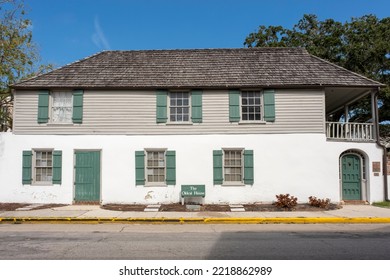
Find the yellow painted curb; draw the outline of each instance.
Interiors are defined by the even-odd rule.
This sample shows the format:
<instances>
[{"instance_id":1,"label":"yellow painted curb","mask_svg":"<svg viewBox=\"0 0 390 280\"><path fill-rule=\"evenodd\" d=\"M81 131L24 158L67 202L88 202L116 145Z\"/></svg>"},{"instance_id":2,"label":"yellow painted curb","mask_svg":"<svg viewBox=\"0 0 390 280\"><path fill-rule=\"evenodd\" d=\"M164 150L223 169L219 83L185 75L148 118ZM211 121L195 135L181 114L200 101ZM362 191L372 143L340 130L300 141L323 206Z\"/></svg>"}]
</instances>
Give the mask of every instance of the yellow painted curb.
<instances>
[{"instance_id":1,"label":"yellow painted curb","mask_svg":"<svg viewBox=\"0 0 390 280\"><path fill-rule=\"evenodd\" d=\"M83 223L87 224L110 223L130 223L134 224L145 223L157 224L161 223L180 224L260 224L307 224L352 223L368 224L379 223L390 223L390 217L357 217L353 218L345 217L290 217L259 218L257 217L221 218L186 218L182 217L178 218L169 218L165 217L157 218L117 218L113 217L109 218L83 218L61 217L4 217L0 219L0 223L19 223L53 223L57 224L66 223Z\"/></svg>"}]
</instances>

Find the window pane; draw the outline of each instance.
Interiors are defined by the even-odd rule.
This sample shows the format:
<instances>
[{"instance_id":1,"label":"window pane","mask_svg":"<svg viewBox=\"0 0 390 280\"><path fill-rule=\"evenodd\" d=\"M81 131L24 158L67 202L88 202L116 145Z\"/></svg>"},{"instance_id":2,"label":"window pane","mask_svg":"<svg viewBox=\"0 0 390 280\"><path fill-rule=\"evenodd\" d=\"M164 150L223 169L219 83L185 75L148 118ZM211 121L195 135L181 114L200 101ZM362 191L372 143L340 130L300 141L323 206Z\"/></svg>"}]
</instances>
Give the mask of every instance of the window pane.
<instances>
[{"instance_id":1,"label":"window pane","mask_svg":"<svg viewBox=\"0 0 390 280\"><path fill-rule=\"evenodd\" d=\"M224 153L224 178L226 182L241 182L242 180L242 151L240 150L225 150Z\"/></svg>"},{"instance_id":2,"label":"window pane","mask_svg":"<svg viewBox=\"0 0 390 280\"><path fill-rule=\"evenodd\" d=\"M188 92L176 92L174 93L170 93L170 100L171 98L170 107L170 121L174 122L178 122L189 121L189 114L190 110L189 105L189 98L190 96Z\"/></svg>"},{"instance_id":3,"label":"window pane","mask_svg":"<svg viewBox=\"0 0 390 280\"><path fill-rule=\"evenodd\" d=\"M241 116L243 121L248 121L261 120L261 105L260 92L258 91L243 91L241 97L242 95L241 112Z\"/></svg>"},{"instance_id":4,"label":"window pane","mask_svg":"<svg viewBox=\"0 0 390 280\"><path fill-rule=\"evenodd\" d=\"M150 182L164 182L165 180L165 152L163 151L150 151L152 152L147 152L147 159L148 157L147 166L147 181Z\"/></svg>"},{"instance_id":5,"label":"window pane","mask_svg":"<svg viewBox=\"0 0 390 280\"><path fill-rule=\"evenodd\" d=\"M53 92L52 94L51 92L52 100L52 105L51 116L52 122L59 123L70 123L72 120L73 105L72 94L71 92Z\"/></svg>"},{"instance_id":6,"label":"window pane","mask_svg":"<svg viewBox=\"0 0 390 280\"><path fill-rule=\"evenodd\" d=\"M52 180L52 152L50 151L37 151L35 152L34 173L34 178L35 182L51 182Z\"/></svg>"}]
</instances>

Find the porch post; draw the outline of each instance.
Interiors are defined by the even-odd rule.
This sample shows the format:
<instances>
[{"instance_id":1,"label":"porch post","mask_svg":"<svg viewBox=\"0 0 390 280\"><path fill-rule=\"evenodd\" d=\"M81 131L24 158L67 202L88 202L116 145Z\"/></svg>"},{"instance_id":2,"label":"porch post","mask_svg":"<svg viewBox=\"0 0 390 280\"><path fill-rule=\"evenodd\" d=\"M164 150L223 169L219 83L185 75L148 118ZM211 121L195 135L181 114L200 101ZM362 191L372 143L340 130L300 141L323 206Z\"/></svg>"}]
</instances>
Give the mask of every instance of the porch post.
<instances>
[{"instance_id":1,"label":"porch post","mask_svg":"<svg viewBox=\"0 0 390 280\"><path fill-rule=\"evenodd\" d=\"M376 139L377 133L377 116L376 112L377 108L376 99L376 93L373 89L373 91L371 91L371 112L372 116L373 130L373 139Z\"/></svg>"},{"instance_id":2,"label":"porch post","mask_svg":"<svg viewBox=\"0 0 390 280\"><path fill-rule=\"evenodd\" d=\"M349 107L347 103L344 107L345 124L344 129L344 135L342 137L346 139L347 138L350 136L349 133L349 123L348 125L349 121Z\"/></svg>"},{"instance_id":3,"label":"porch post","mask_svg":"<svg viewBox=\"0 0 390 280\"><path fill-rule=\"evenodd\" d=\"M348 123L349 121L349 107L350 106L346 105L345 104L344 109L345 123Z\"/></svg>"}]
</instances>

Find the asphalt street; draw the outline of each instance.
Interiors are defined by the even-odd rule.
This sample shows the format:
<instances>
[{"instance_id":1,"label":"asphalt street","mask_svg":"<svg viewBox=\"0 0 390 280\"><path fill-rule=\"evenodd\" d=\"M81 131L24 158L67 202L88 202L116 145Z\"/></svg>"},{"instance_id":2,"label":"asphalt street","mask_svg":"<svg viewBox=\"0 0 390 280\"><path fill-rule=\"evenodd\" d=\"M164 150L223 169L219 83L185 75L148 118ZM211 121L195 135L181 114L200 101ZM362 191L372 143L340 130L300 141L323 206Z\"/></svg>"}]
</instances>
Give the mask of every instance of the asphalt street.
<instances>
[{"instance_id":1,"label":"asphalt street","mask_svg":"<svg viewBox=\"0 0 390 280\"><path fill-rule=\"evenodd\" d=\"M101 259L131 260L141 259L150 260L163 259L168 260L179 259L186 260L193 259L197 260L230 259L253 260L307 260L390 260L390 225L386 224L367 225L351 224L285 225L143 225L99 224L90 225L74 224L65 225L55 224L0 224L0 245L0 259L19 260L36 259L40 260L61 259L69 260L76 259L88 260Z\"/></svg>"}]
</instances>

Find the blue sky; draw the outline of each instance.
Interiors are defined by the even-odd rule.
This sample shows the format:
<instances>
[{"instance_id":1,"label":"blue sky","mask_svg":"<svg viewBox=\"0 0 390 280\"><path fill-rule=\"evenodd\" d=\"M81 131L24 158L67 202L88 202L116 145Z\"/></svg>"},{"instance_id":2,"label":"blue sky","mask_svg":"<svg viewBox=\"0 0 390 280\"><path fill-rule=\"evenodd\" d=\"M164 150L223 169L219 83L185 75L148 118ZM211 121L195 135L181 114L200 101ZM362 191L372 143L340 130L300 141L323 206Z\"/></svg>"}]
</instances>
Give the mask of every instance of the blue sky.
<instances>
[{"instance_id":1,"label":"blue sky","mask_svg":"<svg viewBox=\"0 0 390 280\"><path fill-rule=\"evenodd\" d=\"M32 20L33 39L38 46L42 59L42 63L51 63L58 67L104 50L182 49L195 48L240 48L248 34L255 31L259 25L281 25L290 29L306 13L316 14L320 20L331 18L343 22L348 21L353 17L358 17L368 14L373 14L380 18L388 17L390 12L390 0L384 0L207 0L68 0L24 0L27 7L27 18Z\"/></svg>"}]
</instances>

